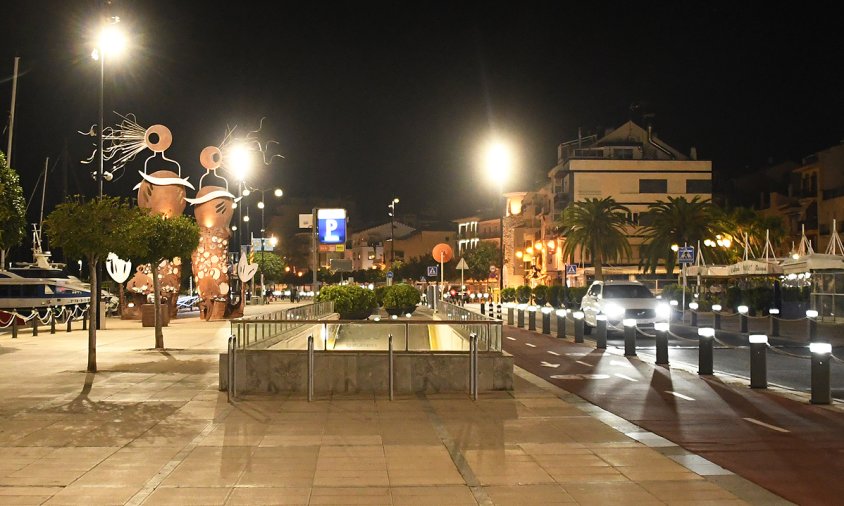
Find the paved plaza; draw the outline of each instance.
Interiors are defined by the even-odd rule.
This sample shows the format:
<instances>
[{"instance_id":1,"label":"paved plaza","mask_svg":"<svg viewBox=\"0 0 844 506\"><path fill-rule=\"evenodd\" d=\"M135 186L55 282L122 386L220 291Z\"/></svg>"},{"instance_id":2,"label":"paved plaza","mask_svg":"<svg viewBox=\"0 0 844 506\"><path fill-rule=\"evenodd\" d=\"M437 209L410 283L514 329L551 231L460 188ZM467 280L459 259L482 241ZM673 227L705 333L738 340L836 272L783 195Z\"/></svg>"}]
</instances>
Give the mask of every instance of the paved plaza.
<instances>
[{"instance_id":1,"label":"paved plaza","mask_svg":"<svg viewBox=\"0 0 844 506\"><path fill-rule=\"evenodd\" d=\"M109 319L105 330L98 333L98 374L85 374L87 334L80 329L51 335L42 328L38 337L23 329L14 341L7 332L0 336L0 504L382 504L386 505L563 504L786 504L779 498L729 472L519 369L513 392L484 393L476 403L464 394L402 396L390 402L385 394L328 397L318 392L314 403L299 395L253 396L229 405L225 393L217 390L218 353L225 351L229 327L226 322L210 323L189 317L176 319L164 330L166 351L153 351L153 330L132 322ZM248 308L248 313L280 309L279 303Z\"/></svg>"}]
</instances>

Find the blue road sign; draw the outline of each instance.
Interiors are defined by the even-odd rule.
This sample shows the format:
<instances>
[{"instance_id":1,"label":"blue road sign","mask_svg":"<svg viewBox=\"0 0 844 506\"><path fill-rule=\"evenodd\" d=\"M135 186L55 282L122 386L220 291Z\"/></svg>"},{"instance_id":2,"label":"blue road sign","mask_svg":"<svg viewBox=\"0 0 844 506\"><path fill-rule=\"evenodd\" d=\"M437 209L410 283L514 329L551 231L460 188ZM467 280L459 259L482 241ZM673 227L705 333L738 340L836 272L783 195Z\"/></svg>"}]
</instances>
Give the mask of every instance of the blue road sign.
<instances>
[{"instance_id":1,"label":"blue road sign","mask_svg":"<svg viewBox=\"0 0 844 506\"><path fill-rule=\"evenodd\" d=\"M577 273L577 265L575 264L566 264L566 275L576 275Z\"/></svg>"},{"instance_id":2,"label":"blue road sign","mask_svg":"<svg viewBox=\"0 0 844 506\"><path fill-rule=\"evenodd\" d=\"M427 276L432 277L437 277L438 275L438 266L427 266Z\"/></svg>"},{"instance_id":3,"label":"blue road sign","mask_svg":"<svg viewBox=\"0 0 844 506\"><path fill-rule=\"evenodd\" d=\"M318 227L318 237L320 244L345 244L346 240L346 209L317 209Z\"/></svg>"},{"instance_id":4,"label":"blue road sign","mask_svg":"<svg viewBox=\"0 0 844 506\"><path fill-rule=\"evenodd\" d=\"M386 274L386 276L388 279L392 279L394 276L393 272L392 271L388 271Z\"/></svg>"},{"instance_id":5,"label":"blue road sign","mask_svg":"<svg viewBox=\"0 0 844 506\"><path fill-rule=\"evenodd\" d=\"M682 264L690 264L694 263L695 259L695 248L692 246L685 246L679 248L677 253L678 255L678 262Z\"/></svg>"}]
</instances>

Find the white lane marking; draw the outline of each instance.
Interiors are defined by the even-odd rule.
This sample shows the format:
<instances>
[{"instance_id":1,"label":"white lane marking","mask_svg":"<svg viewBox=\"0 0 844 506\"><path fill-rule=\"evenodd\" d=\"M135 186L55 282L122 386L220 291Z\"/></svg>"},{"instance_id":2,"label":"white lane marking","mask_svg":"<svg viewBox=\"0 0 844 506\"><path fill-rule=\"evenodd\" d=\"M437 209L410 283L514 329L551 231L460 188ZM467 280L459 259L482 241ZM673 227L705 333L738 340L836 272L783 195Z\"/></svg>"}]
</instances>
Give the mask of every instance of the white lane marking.
<instances>
[{"instance_id":1,"label":"white lane marking","mask_svg":"<svg viewBox=\"0 0 844 506\"><path fill-rule=\"evenodd\" d=\"M549 363L541 360L540 365L544 367L555 368L559 367L560 364L556 363Z\"/></svg>"},{"instance_id":2,"label":"white lane marking","mask_svg":"<svg viewBox=\"0 0 844 506\"><path fill-rule=\"evenodd\" d=\"M602 374L568 374L564 375L552 375L548 377L552 379L573 380L591 380L608 379L610 375Z\"/></svg>"},{"instance_id":3,"label":"white lane marking","mask_svg":"<svg viewBox=\"0 0 844 506\"><path fill-rule=\"evenodd\" d=\"M629 367L627 368L634 367L629 362L614 360L610 360L610 365L620 366L625 367Z\"/></svg>"},{"instance_id":4,"label":"white lane marking","mask_svg":"<svg viewBox=\"0 0 844 506\"><path fill-rule=\"evenodd\" d=\"M584 353L577 353L571 352L569 353L565 353L566 356L569 356L582 357L587 355Z\"/></svg>"},{"instance_id":5,"label":"white lane marking","mask_svg":"<svg viewBox=\"0 0 844 506\"><path fill-rule=\"evenodd\" d=\"M771 429L780 432L785 433L789 433L790 431L786 429L776 426L769 424L763 422L753 418L745 417L743 419L751 423Z\"/></svg>"},{"instance_id":6,"label":"white lane marking","mask_svg":"<svg viewBox=\"0 0 844 506\"><path fill-rule=\"evenodd\" d=\"M512 337L508 336L506 336L506 339L513 341L517 340L516 339Z\"/></svg>"},{"instance_id":7,"label":"white lane marking","mask_svg":"<svg viewBox=\"0 0 844 506\"><path fill-rule=\"evenodd\" d=\"M556 352L552 351L551 352L550 350L546 352L555 356L560 356L560 354Z\"/></svg>"},{"instance_id":8,"label":"white lane marking","mask_svg":"<svg viewBox=\"0 0 844 506\"><path fill-rule=\"evenodd\" d=\"M531 347L535 348L536 346L534 344L530 343L525 343L525 345Z\"/></svg>"},{"instance_id":9,"label":"white lane marking","mask_svg":"<svg viewBox=\"0 0 844 506\"><path fill-rule=\"evenodd\" d=\"M667 393L674 396L682 399L691 401L695 401L695 399L691 397L677 392L672 391L668 390L670 391L664 391Z\"/></svg>"},{"instance_id":10,"label":"white lane marking","mask_svg":"<svg viewBox=\"0 0 844 506\"><path fill-rule=\"evenodd\" d=\"M593 364L592 364L582 361L579 360L575 362L577 363L591 367L594 367Z\"/></svg>"},{"instance_id":11,"label":"white lane marking","mask_svg":"<svg viewBox=\"0 0 844 506\"><path fill-rule=\"evenodd\" d=\"M613 375L615 376L632 382L637 382L637 380L633 378L622 374L617 373Z\"/></svg>"}]
</instances>

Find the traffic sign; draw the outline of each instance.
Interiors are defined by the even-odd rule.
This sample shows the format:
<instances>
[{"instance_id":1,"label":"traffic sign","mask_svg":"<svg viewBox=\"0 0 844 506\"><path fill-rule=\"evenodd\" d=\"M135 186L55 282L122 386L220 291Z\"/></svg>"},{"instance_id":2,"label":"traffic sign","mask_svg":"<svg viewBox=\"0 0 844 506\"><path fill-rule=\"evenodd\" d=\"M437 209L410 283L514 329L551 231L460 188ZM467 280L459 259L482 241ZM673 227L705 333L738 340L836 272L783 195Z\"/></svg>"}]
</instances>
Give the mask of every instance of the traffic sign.
<instances>
[{"instance_id":1,"label":"traffic sign","mask_svg":"<svg viewBox=\"0 0 844 506\"><path fill-rule=\"evenodd\" d=\"M346 238L346 209L317 209L318 229L318 236L320 244L345 244Z\"/></svg>"},{"instance_id":2,"label":"traffic sign","mask_svg":"<svg viewBox=\"0 0 844 506\"><path fill-rule=\"evenodd\" d=\"M437 277L438 275L438 266L427 266L427 276L430 277Z\"/></svg>"},{"instance_id":3,"label":"traffic sign","mask_svg":"<svg viewBox=\"0 0 844 506\"><path fill-rule=\"evenodd\" d=\"M576 275L577 273L577 265L575 264L566 264L566 275Z\"/></svg>"},{"instance_id":4,"label":"traffic sign","mask_svg":"<svg viewBox=\"0 0 844 506\"><path fill-rule=\"evenodd\" d=\"M386 276L388 279L392 279L394 276L393 272L392 271L388 271L386 274Z\"/></svg>"},{"instance_id":5,"label":"traffic sign","mask_svg":"<svg viewBox=\"0 0 844 506\"><path fill-rule=\"evenodd\" d=\"M468 269L468 266L465 260L466 259L461 258L461 259L456 266L456 269L459 270L463 270Z\"/></svg>"},{"instance_id":6,"label":"traffic sign","mask_svg":"<svg viewBox=\"0 0 844 506\"><path fill-rule=\"evenodd\" d=\"M678 249L678 262L682 264L690 264L694 263L695 259L695 248L692 246L683 246Z\"/></svg>"}]
</instances>

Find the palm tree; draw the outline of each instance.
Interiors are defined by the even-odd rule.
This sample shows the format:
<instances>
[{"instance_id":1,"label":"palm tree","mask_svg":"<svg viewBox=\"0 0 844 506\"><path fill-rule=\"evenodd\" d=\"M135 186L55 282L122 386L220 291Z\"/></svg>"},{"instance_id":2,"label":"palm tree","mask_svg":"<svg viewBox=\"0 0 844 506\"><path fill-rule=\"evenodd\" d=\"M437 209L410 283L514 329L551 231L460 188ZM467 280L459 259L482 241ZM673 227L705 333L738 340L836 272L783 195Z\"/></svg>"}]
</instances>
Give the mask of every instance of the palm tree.
<instances>
[{"instance_id":1,"label":"palm tree","mask_svg":"<svg viewBox=\"0 0 844 506\"><path fill-rule=\"evenodd\" d=\"M617 259L622 256L630 256L631 250L624 228L629 224L627 216L629 210L615 201L611 196L604 199L593 198L576 202L564 210L557 223L566 240L562 251L564 258L572 258L579 247L584 257L588 255L594 266L596 279L603 280L602 268L605 261Z\"/></svg>"},{"instance_id":2,"label":"palm tree","mask_svg":"<svg viewBox=\"0 0 844 506\"><path fill-rule=\"evenodd\" d=\"M743 243L744 234L748 234L748 241L753 250L757 255L761 255L764 251L766 235L775 247L781 246L787 234L781 217L762 215L757 211L749 208L737 207L725 212L725 226L733 230L732 235L741 241L740 248Z\"/></svg>"},{"instance_id":3,"label":"palm tree","mask_svg":"<svg viewBox=\"0 0 844 506\"><path fill-rule=\"evenodd\" d=\"M690 201L683 197L669 197L667 202L659 201L649 206L648 211L640 216L640 223L644 223L641 230L647 241L642 245L640 264L646 272L655 272L662 260L668 273L673 271L676 260L676 252L672 250L672 246L693 245L722 233L725 227L720 211L708 201L702 201L698 195Z\"/></svg>"}]
</instances>

